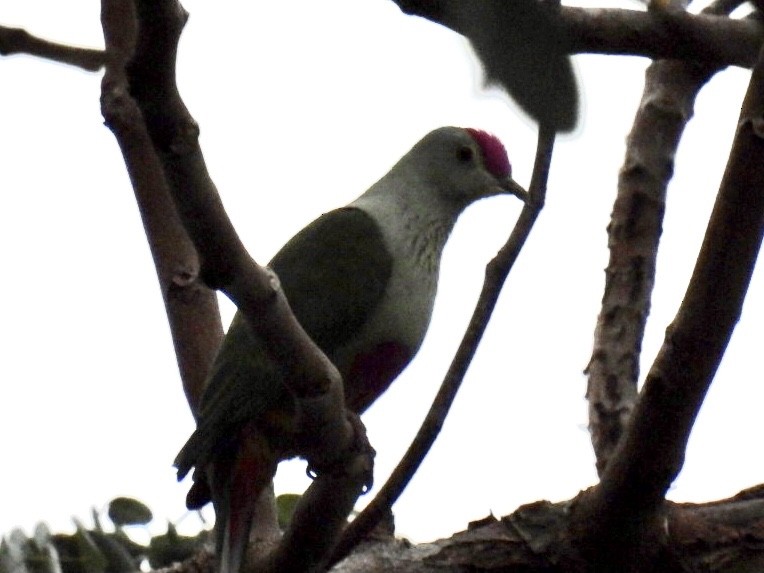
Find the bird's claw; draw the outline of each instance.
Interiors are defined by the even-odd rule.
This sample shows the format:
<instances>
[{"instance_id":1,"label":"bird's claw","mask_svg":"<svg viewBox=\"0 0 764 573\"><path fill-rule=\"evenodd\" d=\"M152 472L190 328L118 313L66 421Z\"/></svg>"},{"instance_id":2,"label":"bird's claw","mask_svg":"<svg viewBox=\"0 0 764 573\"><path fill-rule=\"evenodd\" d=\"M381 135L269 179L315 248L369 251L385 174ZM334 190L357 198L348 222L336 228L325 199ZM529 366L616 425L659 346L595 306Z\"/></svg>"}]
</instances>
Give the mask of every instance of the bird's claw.
<instances>
[{"instance_id":1,"label":"bird's claw","mask_svg":"<svg viewBox=\"0 0 764 573\"><path fill-rule=\"evenodd\" d=\"M363 493L367 493L373 487L373 463L371 462L376 454L367 437L366 429L359 416L350 410L346 410L346 418L353 433L352 441L346 450L339 456L330 461L322 460L309 461L305 474L311 479L316 479L320 474L335 472L347 472L347 465L359 455L366 457L370 460L368 475L364 483Z\"/></svg>"}]
</instances>

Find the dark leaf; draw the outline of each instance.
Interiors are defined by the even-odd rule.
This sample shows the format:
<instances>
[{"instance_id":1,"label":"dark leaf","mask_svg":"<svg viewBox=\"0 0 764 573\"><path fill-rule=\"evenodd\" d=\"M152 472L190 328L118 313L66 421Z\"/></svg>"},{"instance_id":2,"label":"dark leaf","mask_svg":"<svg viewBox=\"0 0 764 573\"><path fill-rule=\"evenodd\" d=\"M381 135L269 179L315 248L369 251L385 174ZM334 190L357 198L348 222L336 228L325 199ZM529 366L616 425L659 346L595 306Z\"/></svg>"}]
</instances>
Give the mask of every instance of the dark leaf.
<instances>
[{"instance_id":1,"label":"dark leaf","mask_svg":"<svg viewBox=\"0 0 764 573\"><path fill-rule=\"evenodd\" d=\"M144 525L150 522L153 518L151 510L144 504L134 498L122 497L118 497L109 502L108 515L112 522L117 526Z\"/></svg>"}]
</instances>

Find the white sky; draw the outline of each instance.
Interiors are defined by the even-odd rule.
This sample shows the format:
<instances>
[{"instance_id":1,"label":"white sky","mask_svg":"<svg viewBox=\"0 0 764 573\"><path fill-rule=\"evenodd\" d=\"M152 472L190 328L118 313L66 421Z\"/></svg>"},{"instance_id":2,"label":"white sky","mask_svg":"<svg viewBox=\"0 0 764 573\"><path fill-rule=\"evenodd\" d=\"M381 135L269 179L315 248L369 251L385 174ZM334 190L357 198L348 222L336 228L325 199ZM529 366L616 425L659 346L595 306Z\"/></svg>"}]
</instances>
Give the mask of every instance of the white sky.
<instances>
[{"instance_id":1,"label":"white sky","mask_svg":"<svg viewBox=\"0 0 764 573\"><path fill-rule=\"evenodd\" d=\"M171 460L194 427L181 390L155 275L119 151L98 110L100 76L24 57L0 58L0 163L3 191L0 212L0 258L4 269L0 300L3 397L0 401L0 533L44 519L58 530L117 495L132 495L148 503L156 515L155 531L183 516L187 483L176 484ZM527 185L534 153L535 129L501 94L480 90L480 76L462 38L431 23L402 15L390 0L346 0L238 3L186 0L191 17L180 48L180 85L185 101L200 124L206 159L234 223L256 259L265 263L290 236L322 212L349 202L377 179L427 131L446 124L480 127L496 133L507 145L518 181ZM584 92L583 122L577 132L558 141L546 207L507 284L486 337L438 442L395 509L399 533L419 541L446 535L491 512L499 516L535 499L565 500L595 482L586 413L584 368L588 362L607 260L606 231L625 142L642 89L645 59L580 55L575 59ZM508 234L520 207L512 198L495 198L472 207L462 218L447 249L434 321L419 357L364 419L377 452L376 480L382 483L411 439L449 363L478 294L484 266ZM762 437L764 276L758 268L740 323L692 435L685 468L671 493L672 499L698 501L724 497L764 480L764 462L756 446ZM644 348L643 371L649 367L685 290L724 166L749 73L734 68L719 75L704 89L678 155L668 202L655 296ZM3 0L0 21L61 42L101 46L97 0ZM283 464L277 480L278 492L305 488L304 463ZM193 515L183 522L193 529L199 523Z\"/></svg>"}]
</instances>

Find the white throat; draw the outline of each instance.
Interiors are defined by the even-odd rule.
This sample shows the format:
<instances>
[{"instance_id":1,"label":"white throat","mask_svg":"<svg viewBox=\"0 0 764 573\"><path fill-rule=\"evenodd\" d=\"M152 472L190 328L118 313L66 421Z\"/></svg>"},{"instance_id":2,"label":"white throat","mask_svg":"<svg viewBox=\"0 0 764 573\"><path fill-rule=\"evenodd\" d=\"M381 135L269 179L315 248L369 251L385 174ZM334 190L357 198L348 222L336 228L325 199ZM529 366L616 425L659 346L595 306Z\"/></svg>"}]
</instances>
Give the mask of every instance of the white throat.
<instances>
[{"instance_id":1,"label":"white throat","mask_svg":"<svg viewBox=\"0 0 764 573\"><path fill-rule=\"evenodd\" d=\"M409 176L405 182L394 176L387 176L349 205L363 210L371 215L378 224L395 260L403 259L437 278L442 251L459 214L454 212L432 195L436 192L430 189L422 189L424 182L412 182ZM409 186L408 190L401 187L404 184Z\"/></svg>"}]
</instances>

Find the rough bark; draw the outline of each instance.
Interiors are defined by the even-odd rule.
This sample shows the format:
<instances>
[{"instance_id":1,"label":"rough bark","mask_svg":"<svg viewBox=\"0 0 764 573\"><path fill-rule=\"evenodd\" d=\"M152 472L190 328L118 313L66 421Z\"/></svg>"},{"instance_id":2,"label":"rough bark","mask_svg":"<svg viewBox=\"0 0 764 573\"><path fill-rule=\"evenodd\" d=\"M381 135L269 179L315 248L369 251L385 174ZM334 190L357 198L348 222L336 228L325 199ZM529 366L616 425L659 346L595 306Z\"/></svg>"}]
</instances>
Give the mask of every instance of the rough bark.
<instances>
[{"instance_id":1,"label":"rough bark","mask_svg":"<svg viewBox=\"0 0 764 573\"><path fill-rule=\"evenodd\" d=\"M586 495L575 511L582 545L590 545L592 561L625 571L638 571L661 558L661 548L666 547L668 531L664 526L669 507L664 501L667 490L682 468L687 443L694 421L720 362L739 316L764 233L764 132L761 128L764 112L764 51L754 69L727 167L694 271L683 301L673 322L667 329L665 341L649 373L626 430L602 476L601 482Z\"/></svg>"},{"instance_id":2,"label":"rough bark","mask_svg":"<svg viewBox=\"0 0 764 573\"><path fill-rule=\"evenodd\" d=\"M575 507L590 494L585 491L572 500L556 503L539 501L521 507L511 514L500 518L492 516L471 523L467 529L447 538L428 543L413 545L404 539L365 541L352 554L331 569L332 573L386 573L392 571L408 573L452 573L501 571L507 573L582 573L596 571L625 571L629 569L597 569L582 551L584 547L575 535ZM689 571L702 571L708 573L759 573L764 565L764 485L741 492L732 498L704 504L687 504L667 503L661 524L663 534L657 558L647 567L636 570L666 573L685 573ZM201 573L213 571L212 560L194 559L192 570Z\"/></svg>"},{"instance_id":3,"label":"rough bark","mask_svg":"<svg viewBox=\"0 0 764 573\"><path fill-rule=\"evenodd\" d=\"M598 474L602 474L628 422L636 400L641 348L655 277L655 268L665 209L667 188L673 174L674 158L685 127L692 117L695 98L701 89L719 69L712 64L671 60L656 60L647 68L644 92L627 143L626 156L619 175L617 192L608 232L608 246L610 253L601 310L594 333L593 353L586 371L588 376L589 428L596 457ZM704 11L710 13L731 12L738 3L714 3Z\"/></svg>"}]
</instances>

